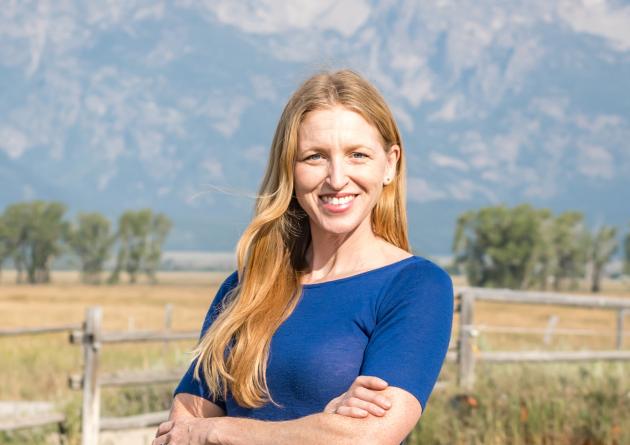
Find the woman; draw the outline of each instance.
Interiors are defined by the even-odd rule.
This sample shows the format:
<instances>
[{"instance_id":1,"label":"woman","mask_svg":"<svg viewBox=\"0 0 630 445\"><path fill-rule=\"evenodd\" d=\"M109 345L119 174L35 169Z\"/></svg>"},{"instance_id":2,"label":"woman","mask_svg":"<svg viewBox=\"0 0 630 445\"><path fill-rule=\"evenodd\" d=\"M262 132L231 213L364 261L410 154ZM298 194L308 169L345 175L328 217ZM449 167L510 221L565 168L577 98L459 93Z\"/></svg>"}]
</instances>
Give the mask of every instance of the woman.
<instances>
[{"instance_id":1,"label":"woman","mask_svg":"<svg viewBox=\"0 0 630 445\"><path fill-rule=\"evenodd\" d=\"M224 281L210 307L191 366L176 389L169 421L159 426L154 444L399 444L418 421L441 368L449 342L453 307L452 283L448 274L434 263L410 253L406 227L404 159L400 135L389 108L374 87L356 73L344 70L312 76L294 93L284 109L273 139L269 160L256 205L255 216L237 244L238 269Z\"/></svg>"}]
</instances>

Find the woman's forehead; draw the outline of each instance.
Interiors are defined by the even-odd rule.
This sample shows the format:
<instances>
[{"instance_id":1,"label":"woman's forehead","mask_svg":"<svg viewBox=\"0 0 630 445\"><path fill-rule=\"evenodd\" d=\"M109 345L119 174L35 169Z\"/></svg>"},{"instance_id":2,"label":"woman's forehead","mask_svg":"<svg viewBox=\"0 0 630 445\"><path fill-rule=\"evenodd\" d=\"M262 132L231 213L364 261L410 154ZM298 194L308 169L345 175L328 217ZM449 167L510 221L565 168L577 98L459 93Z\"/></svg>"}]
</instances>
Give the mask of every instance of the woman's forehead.
<instances>
[{"instance_id":1,"label":"woman's forehead","mask_svg":"<svg viewBox=\"0 0 630 445\"><path fill-rule=\"evenodd\" d=\"M299 128L298 136L300 148L307 149L313 146L324 146L341 143L353 145L382 145L382 138L377 129L358 113L341 106L316 110L307 113Z\"/></svg>"}]
</instances>

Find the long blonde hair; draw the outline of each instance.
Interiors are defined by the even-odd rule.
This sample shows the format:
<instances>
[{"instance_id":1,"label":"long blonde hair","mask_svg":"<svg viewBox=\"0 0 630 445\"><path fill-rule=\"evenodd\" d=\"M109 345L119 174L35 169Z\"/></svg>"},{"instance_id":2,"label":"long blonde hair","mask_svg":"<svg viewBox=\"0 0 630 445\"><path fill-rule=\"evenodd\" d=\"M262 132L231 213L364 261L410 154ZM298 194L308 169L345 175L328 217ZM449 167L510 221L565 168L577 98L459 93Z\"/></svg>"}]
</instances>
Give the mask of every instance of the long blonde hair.
<instances>
[{"instance_id":1,"label":"long blonde hair","mask_svg":"<svg viewBox=\"0 0 630 445\"><path fill-rule=\"evenodd\" d=\"M223 299L221 311L193 351L194 359L198 359L194 372L195 378L199 379L199 370L202 369L211 394L227 398L228 387L236 403L244 407L257 408L269 401L277 405L272 399L267 385L266 374L271 338L279 327L293 312L301 293L301 277L307 267L305 253L311 239L308 218L295 198L293 173L298 143L298 130L307 112L339 105L358 113L378 130L382 138L386 152L395 144L400 146L400 155L393 181L384 187L380 197L371 214L372 228L375 234L396 246L409 252L405 203L405 162L400 134L391 112L381 95L369 82L351 70L319 73L306 80L290 98L281 115L272 143L266 171L257 198L254 217L237 244L238 285Z\"/></svg>"}]
</instances>

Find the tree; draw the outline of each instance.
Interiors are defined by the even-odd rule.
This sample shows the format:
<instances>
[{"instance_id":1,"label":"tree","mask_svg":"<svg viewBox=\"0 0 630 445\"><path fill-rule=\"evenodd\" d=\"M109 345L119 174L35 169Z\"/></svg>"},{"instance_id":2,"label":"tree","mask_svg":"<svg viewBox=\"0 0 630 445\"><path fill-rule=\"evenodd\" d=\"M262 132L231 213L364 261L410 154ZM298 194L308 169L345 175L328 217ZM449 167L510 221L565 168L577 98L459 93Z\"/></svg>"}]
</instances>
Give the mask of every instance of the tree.
<instances>
[{"instance_id":1,"label":"tree","mask_svg":"<svg viewBox=\"0 0 630 445\"><path fill-rule=\"evenodd\" d=\"M600 292L600 284L602 272L604 268L616 251L618 246L617 241L617 231L616 227L606 226L602 226L590 237L589 256L592 268L591 285L591 292Z\"/></svg>"},{"instance_id":2,"label":"tree","mask_svg":"<svg viewBox=\"0 0 630 445\"><path fill-rule=\"evenodd\" d=\"M23 282L23 275L27 259L30 256L28 240L33 229L28 205L25 202L11 205L5 209L4 215L3 215L7 248L12 258L17 272L16 279L17 284Z\"/></svg>"},{"instance_id":3,"label":"tree","mask_svg":"<svg viewBox=\"0 0 630 445\"><path fill-rule=\"evenodd\" d=\"M577 288L578 284L578 278L584 276L587 257L588 245L588 234L584 228L583 219L583 213L569 211L561 214L554 219L550 227L551 232L550 239L553 249L554 262L552 267L553 275L553 287L556 291L560 290L565 280L570 280L570 288Z\"/></svg>"},{"instance_id":4,"label":"tree","mask_svg":"<svg viewBox=\"0 0 630 445\"><path fill-rule=\"evenodd\" d=\"M0 274L1 274L4 261L11 256L12 252L12 246L9 237L8 227L6 225L4 216L0 214Z\"/></svg>"},{"instance_id":5,"label":"tree","mask_svg":"<svg viewBox=\"0 0 630 445\"><path fill-rule=\"evenodd\" d=\"M158 214L153 217L151 223L151 227L146 256L143 269L152 282L158 282L155 276L155 272L159 266L161 259L162 247L171 228L172 224L168 217L163 214Z\"/></svg>"},{"instance_id":6,"label":"tree","mask_svg":"<svg viewBox=\"0 0 630 445\"><path fill-rule=\"evenodd\" d=\"M126 211L119 219L117 237L119 245L116 266L109 280L111 282L118 282L122 270L128 273L130 283L136 282L138 273L143 272L148 275L151 281L155 282L155 272L160 262L162 249L162 245L166 238L171 227L171 222L165 214L154 214L149 208L138 211Z\"/></svg>"},{"instance_id":7,"label":"tree","mask_svg":"<svg viewBox=\"0 0 630 445\"><path fill-rule=\"evenodd\" d=\"M453 247L456 265L464 265L468 280L471 285L482 286L519 288L523 287L532 274L534 260L538 252L537 247L540 242L540 213L528 205L521 205L511 209L501 206L484 208L478 211L469 211L458 217Z\"/></svg>"},{"instance_id":8,"label":"tree","mask_svg":"<svg viewBox=\"0 0 630 445\"><path fill-rule=\"evenodd\" d=\"M68 224L63 220L66 209L62 203L37 200L30 202L13 204L6 208L4 215L5 233L13 258L15 266L18 272L17 281L21 282L23 278L22 273L26 271L28 283L42 283L50 281L50 269L53 258L62 252L62 240Z\"/></svg>"},{"instance_id":9,"label":"tree","mask_svg":"<svg viewBox=\"0 0 630 445\"><path fill-rule=\"evenodd\" d=\"M111 248L115 240L115 238L111 232L110 222L106 217L99 213L85 213L77 215L78 223L70 227L67 236L67 243L78 257L81 263L81 275L83 283L91 283L95 284L99 283L104 264L110 256Z\"/></svg>"},{"instance_id":10,"label":"tree","mask_svg":"<svg viewBox=\"0 0 630 445\"><path fill-rule=\"evenodd\" d=\"M534 246L534 251L527 272L525 280L524 287L528 288L535 287L545 290L547 289L549 278L552 274L552 269L554 258L554 253L553 246L551 242L551 232L550 228L553 224L554 217L549 209L537 209L538 223L538 233L536 237L537 241Z\"/></svg>"}]
</instances>

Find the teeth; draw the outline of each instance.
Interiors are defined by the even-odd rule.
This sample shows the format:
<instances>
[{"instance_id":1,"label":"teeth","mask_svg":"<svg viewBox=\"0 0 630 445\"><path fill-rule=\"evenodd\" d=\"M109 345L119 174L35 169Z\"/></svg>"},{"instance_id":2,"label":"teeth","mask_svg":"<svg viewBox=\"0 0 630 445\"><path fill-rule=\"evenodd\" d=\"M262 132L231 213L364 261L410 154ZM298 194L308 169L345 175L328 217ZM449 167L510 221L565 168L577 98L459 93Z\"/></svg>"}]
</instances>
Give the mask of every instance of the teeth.
<instances>
[{"instance_id":1,"label":"teeth","mask_svg":"<svg viewBox=\"0 0 630 445\"><path fill-rule=\"evenodd\" d=\"M345 204L353 200L355 196L351 195L349 195L340 198L328 196L322 196L322 200L326 202L326 203L330 203L334 205L340 205Z\"/></svg>"}]
</instances>

